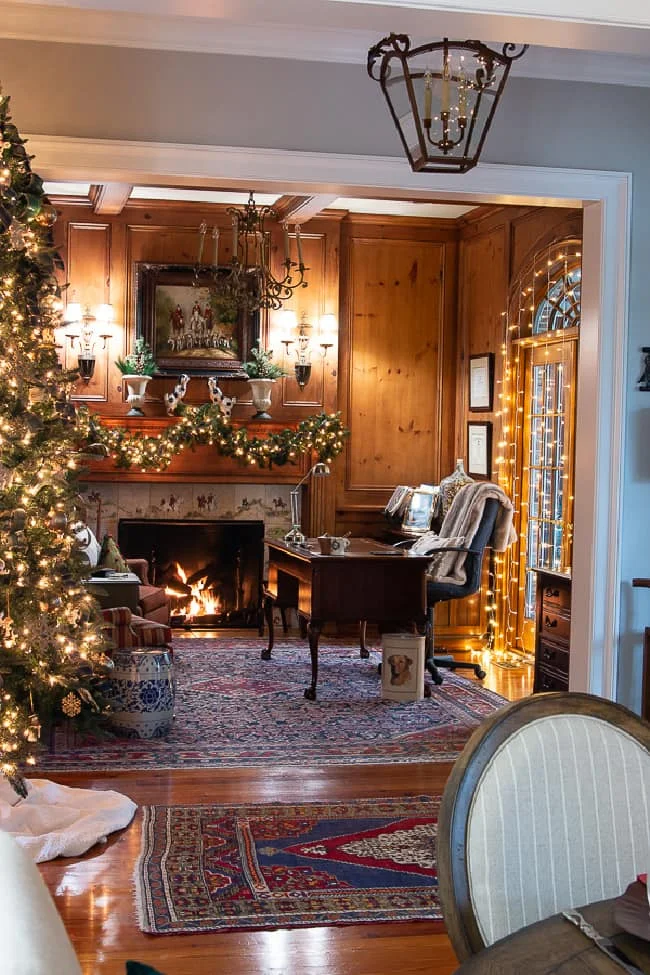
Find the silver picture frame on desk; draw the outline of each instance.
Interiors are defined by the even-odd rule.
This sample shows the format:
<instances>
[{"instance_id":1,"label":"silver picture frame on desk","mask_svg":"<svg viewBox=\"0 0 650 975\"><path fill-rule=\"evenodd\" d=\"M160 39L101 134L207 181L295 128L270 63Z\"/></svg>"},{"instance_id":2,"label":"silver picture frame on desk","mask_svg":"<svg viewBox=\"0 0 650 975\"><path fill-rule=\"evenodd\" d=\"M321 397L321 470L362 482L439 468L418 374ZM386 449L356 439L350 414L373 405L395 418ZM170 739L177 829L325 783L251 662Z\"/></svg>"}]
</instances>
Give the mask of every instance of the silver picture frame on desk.
<instances>
[{"instance_id":1,"label":"silver picture frame on desk","mask_svg":"<svg viewBox=\"0 0 650 975\"><path fill-rule=\"evenodd\" d=\"M406 509L401 527L404 532L418 535L429 530L433 516L435 499L433 491L416 489L412 493L409 503Z\"/></svg>"}]
</instances>

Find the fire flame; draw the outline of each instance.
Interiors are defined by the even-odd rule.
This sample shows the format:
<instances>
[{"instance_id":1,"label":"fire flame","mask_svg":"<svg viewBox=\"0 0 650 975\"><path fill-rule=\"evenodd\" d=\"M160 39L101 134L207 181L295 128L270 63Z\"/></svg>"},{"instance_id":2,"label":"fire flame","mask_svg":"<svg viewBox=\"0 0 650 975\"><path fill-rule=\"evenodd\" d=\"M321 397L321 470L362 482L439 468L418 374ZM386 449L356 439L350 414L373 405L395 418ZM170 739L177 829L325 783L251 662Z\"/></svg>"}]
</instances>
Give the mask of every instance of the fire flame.
<instances>
[{"instance_id":1,"label":"fire flame","mask_svg":"<svg viewBox=\"0 0 650 975\"><path fill-rule=\"evenodd\" d=\"M205 586L208 576L203 576L191 585L191 595L178 591L167 585L164 592L177 599L186 601L177 605L174 611L177 615L184 614L187 618L191 618L209 615L219 615L223 608L223 602L217 593L210 589L206 590ZM176 561L176 573L183 583L187 583L187 575L182 566Z\"/></svg>"}]
</instances>

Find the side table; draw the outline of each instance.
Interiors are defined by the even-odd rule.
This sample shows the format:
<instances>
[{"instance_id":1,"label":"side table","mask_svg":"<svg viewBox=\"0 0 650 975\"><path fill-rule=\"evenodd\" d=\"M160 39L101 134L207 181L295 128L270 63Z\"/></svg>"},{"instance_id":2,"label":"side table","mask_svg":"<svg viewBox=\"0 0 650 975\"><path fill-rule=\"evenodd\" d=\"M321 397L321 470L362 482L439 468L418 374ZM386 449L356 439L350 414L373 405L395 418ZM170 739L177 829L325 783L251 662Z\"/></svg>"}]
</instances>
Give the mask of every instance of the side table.
<instances>
[{"instance_id":1,"label":"side table","mask_svg":"<svg viewBox=\"0 0 650 975\"><path fill-rule=\"evenodd\" d=\"M99 576L91 577L85 581L85 588L96 598L103 609L114 608L122 606L128 607L133 613L137 613L140 578L134 573L115 573L109 576Z\"/></svg>"}]
</instances>

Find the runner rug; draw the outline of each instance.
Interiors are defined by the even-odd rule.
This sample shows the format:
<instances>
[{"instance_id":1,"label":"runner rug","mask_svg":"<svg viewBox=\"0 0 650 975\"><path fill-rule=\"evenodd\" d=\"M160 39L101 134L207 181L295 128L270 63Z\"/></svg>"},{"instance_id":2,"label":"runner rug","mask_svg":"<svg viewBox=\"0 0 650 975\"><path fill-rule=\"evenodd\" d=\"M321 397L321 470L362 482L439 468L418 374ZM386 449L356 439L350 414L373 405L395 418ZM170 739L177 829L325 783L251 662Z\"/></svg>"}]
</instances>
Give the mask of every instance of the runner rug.
<instances>
[{"instance_id":1,"label":"runner rug","mask_svg":"<svg viewBox=\"0 0 650 975\"><path fill-rule=\"evenodd\" d=\"M178 639L173 654L177 685L174 726L165 739L157 740L114 738L68 748L57 745L55 753L42 754L38 760L39 771L205 768L281 765L361 764L454 761L477 724L507 701L475 682L445 671L443 684L432 688L432 698L408 703L381 701L377 665L381 658L375 650L369 659L360 659L358 645L324 644L319 653L318 701L306 701L302 693L311 680L308 646L297 638L284 639L274 648L272 661L260 660L262 641L218 636L211 638Z\"/></svg>"},{"instance_id":2,"label":"runner rug","mask_svg":"<svg viewBox=\"0 0 650 975\"><path fill-rule=\"evenodd\" d=\"M142 851L136 869L136 893L141 930L158 934L253 929L403 920L440 919L435 851L439 797L422 796L319 803L144 807Z\"/></svg>"}]
</instances>

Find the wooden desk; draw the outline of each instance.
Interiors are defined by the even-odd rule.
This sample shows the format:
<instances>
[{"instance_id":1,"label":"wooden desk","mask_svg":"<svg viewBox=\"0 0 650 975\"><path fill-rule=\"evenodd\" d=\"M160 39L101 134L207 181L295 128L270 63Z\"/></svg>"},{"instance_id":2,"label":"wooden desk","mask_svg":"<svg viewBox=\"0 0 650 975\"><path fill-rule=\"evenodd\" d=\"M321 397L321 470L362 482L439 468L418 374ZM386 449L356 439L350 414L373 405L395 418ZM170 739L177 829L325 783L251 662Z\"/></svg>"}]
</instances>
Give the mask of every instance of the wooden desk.
<instances>
[{"instance_id":1,"label":"wooden desk","mask_svg":"<svg viewBox=\"0 0 650 975\"><path fill-rule=\"evenodd\" d=\"M521 972L529 975L622 975L623 968L610 959L589 939L572 924L560 915L555 916L524 928L505 938L469 959L457 970L456 975L502 975ZM579 909L585 918L602 934L612 938L615 942L643 972L650 974L650 943L622 932L613 919L613 900L607 900Z\"/></svg>"},{"instance_id":2,"label":"wooden desk","mask_svg":"<svg viewBox=\"0 0 650 975\"><path fill-rule=\"evenodd\" d=\"M318 671L318 644L321 631L326 622L350 623L365 620L379 623L402 624L412 623L419 627L425 627L427 610L426 593L426 572L431 556L410 556L406 552L367 538L354 538L345 555L320 555L316 539L309 539L305 548L290 545L274 539L265 539L269 552L268 582L265 592L264 607L269 629L269 645L262 653L262 659L270 659L274 643L273 602L297 606L299 616L306 620L312 666L311 685L304 691L306 699L315 700Z\"/></svg>"}]
</instances>

